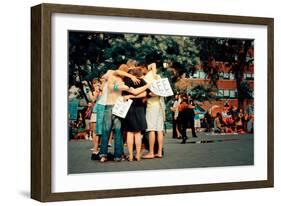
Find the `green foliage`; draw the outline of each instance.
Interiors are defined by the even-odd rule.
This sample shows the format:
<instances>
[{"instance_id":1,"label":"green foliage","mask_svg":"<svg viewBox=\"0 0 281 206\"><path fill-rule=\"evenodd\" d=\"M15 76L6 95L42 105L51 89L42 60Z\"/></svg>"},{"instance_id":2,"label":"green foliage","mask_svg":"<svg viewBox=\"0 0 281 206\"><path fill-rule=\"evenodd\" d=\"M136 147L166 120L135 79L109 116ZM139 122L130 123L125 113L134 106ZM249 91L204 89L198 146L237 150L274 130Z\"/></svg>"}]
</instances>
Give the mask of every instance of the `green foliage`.
<instances>
[{"instance_id":1,"label":"green foliage","mask_svg":"<svg viewBox=\"0 0 281 206\"><path fill-rule=\"evenodd\" d=\"M206 100L216 99L215 98L215 96L213 94L214 91L213 91L212 87L205 87L201 85L199 85L194 87L187 91L191 95L192 99L195 99L202 102Z\"/></svg>"},{"instance_id":2,"label":"green foliage","mask_svg":"<svg viewBox=\"0 0 281 206\"><path fill-rule=\"evenodd\" d=\"M169 77L173 83L176 79L176 78L184 73L188 74L192 72L192 68L199 63L199 50L196 45L195 39L187 37L180 36L133 34L94 33L92 32L69 32L69 47L70 73L74 73L77 69L82 80L86 79L97 78L109 69L116 69L120 64L125 63L130 58L135 59L141 63L148 64L156 61L161 76ZM175 73L172 73L162 66L164 62L168 62L179 72ZM69 80L72 82L73 78Z\"/></svg>"},{"instance_id":3,"label":"green foliage","mask_svg":"<svg viewBox=\"0 0 281 206\"><path fill-rule=\"evenodd\" d=\"M247 81L242 81L240 85L240 92L238 94L238 99L253 99L252 93L253 95L253 91L249 86L249 85Z\"/></svg>"},{"instance_id":4,"label":"green foliage","mask_svg":"<svg viewBox=\"0 0 281 206\"><path fill-rule=\"evenodd\" d=\"M195 66L201 63L205 72L210 80L211 86L215 86L219 78L219 72L218 67L213 63L219 61L228 63L235 76L237 87L238 98L240 103L249 96L246 91L251 92L249 87L243 85L243 71L255 60L247 55L247 50L253 46L253 40L247 39L212 38L192 37L164 35L133 34L111 33L85 32L80 32L70 31L69 36L69 85L76 84L84 80L90 81L94 78L98 78L109 69L117 69L120 64L126 63L128 59L134 59L143 64L149 64L153 62L157 64L158 71L161 76L168 77L175 92L174 83L184 75L188 77L193 74L195 70ZM206 100L211 97L211 89L198 86L191 90L195 99ZM168 67L164 68L163 63L167 63Z\"/></svg>"}]
</instances>

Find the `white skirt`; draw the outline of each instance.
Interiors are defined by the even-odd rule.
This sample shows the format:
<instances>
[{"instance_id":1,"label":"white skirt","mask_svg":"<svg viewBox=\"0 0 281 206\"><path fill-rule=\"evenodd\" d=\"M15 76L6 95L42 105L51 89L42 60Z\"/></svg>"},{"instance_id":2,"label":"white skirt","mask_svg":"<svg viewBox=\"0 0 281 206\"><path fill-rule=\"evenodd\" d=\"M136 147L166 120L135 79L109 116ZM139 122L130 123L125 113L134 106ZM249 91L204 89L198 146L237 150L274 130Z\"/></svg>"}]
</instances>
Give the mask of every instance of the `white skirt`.
<instances>
[{"instance_id":1,"label":"white skirt","mask_svg":"<svg viewBox=\"0 0 281 206\"><path fill-rule=\"evenodd\" d=\"M148 131L163 131L164 129L164 112L163 112L161 107L160 104L156 104L149 107L147 107L146 112L147 130Z\"/></svg>"}]
</instances>

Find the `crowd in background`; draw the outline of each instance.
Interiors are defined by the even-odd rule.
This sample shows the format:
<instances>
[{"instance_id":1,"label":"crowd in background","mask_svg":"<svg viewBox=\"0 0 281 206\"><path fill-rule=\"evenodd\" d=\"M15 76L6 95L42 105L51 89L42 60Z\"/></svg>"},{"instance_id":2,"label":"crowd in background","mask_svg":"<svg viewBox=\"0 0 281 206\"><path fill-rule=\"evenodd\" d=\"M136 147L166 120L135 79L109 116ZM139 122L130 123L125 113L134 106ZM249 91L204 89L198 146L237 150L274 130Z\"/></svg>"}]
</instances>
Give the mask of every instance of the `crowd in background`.
<instances>
[{"instance_id":1,"label":"crowd in background","mask_svg":"<svg viewBox=\"0 0 281 206\"><path fill-rule=\"evenodd\" d=\"M223 111L221 112L216 113L216 115L214 119L213 124L208 127L213 126L213 128L214 132L219 133L237 133L241 134L246 133L253 133L254 129L254 115L253 104L249 104L245 111L244 109L235 107L230 105L226 102L223 108Z\"/></svg>"},{"instance_id":2,"label":"crowd in background","mask_svg":"<svg viewBox=\"0 0 281 206\"><path fill-rule=\"evenodd\" d=\"M197 131L211 132L213 134L234 134L253 133L254 129L254 109L253 104L249 104L245 109L235 107L231 105L226 101L225 102L223 108L211 108L206 111L202 112L202 109L199 104L195 104L191 96L184 93L176 93L171 109L173 117L173 138L182 139L182 143L185 143L187 139L186 130L188 128L190 128L192 132L192 136L196 138L197 137L196 132Z\"/></svg>"}]
</instances>

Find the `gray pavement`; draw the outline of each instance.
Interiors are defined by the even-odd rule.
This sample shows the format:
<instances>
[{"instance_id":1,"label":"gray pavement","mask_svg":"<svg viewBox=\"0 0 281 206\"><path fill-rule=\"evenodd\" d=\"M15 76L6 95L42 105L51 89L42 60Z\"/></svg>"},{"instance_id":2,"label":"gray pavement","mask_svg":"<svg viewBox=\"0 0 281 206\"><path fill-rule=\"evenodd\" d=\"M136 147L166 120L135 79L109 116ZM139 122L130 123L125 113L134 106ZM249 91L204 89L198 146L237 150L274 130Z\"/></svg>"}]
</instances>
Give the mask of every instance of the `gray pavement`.
<instances>
[{"instance_id":1,"label":"gray pavement","mask_svg":"<svg viewBox=\"0 0 281 206\"><path fill-rule=\"evenodd\" d=\"M68 170L69 174L85 173L127 171L147 170L168 169L191 168L213 167L230 166L254 165L254 147L253 134L247 134L239 135L235 134L229 135L215 135L208 133L201 132L197 134L199 138L190 138L186 144L180 144L181 140L173 139L171 137L171 130L165 136L164 153L165 151L164 158L136 161L130 162L126 161L118 162L109 161L105 163L101 163L97 161L93 161L90 159L91 153L90 149L91 147L91 141L83 140L73 141L69 141L68 150ZM113 148L109 148L109 151L113 153Z\"/></svg>"}]
</instances>

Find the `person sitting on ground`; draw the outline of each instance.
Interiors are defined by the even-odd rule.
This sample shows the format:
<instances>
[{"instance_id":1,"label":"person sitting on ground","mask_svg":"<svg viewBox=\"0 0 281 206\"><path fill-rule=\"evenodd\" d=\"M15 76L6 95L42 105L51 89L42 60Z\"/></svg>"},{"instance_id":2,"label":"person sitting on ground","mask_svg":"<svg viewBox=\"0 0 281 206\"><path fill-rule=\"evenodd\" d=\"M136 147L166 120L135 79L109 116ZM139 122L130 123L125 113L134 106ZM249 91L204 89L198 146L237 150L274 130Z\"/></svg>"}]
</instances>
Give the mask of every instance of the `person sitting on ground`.
<instances>
[{"instance_id":1,"label":"person sitting on ground","mask_svg":"<svg viewBox=\"0 0 281 206\"><path fill-rule=\"evenodd\" d=\"M214 120L214 132L217 133L224 133L225 131L225 129L223 125L222 124L222 117L220 113L218 112L215 119Z\"/></svg>"}]
</instances>

